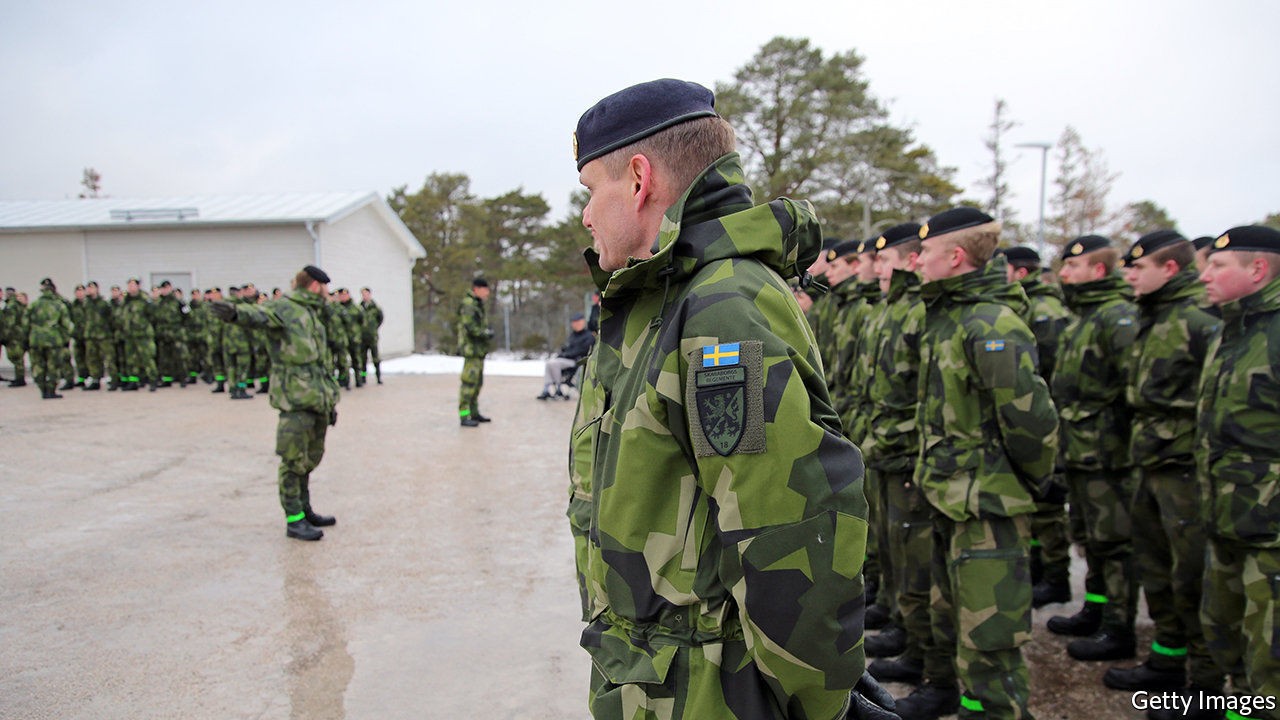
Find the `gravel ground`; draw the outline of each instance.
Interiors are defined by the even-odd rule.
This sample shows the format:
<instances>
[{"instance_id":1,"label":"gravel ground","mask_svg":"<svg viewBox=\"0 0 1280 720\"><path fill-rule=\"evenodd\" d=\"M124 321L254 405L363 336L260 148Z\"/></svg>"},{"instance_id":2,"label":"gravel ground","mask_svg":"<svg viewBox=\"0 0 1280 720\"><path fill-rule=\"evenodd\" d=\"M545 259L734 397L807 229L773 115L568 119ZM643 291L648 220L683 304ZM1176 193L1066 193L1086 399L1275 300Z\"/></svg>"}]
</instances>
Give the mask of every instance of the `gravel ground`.
<instances>
[{"instance_id":1,"label":"gravel ground","mask_svg":"<svg viewBox=\"0 0 1280 720\"><path fill-rule=\"evenodd\" d=\"M494 423L475 429L459 429L455 413L457 377L449 375L388 375L384 385L343 392L339 424L329 432L326 457L312 478L314 505L339 519L318 544L286 540L275 488L274 413L264 397L234 403L203 385L132 393L66 391L63 401L41 401L34 387L0 391L0 719L237 718L375 719L466 718L584 720L589 660L576 644L580 627L570 539L563 514L567 487L565 442L574 410L572 403L535 402L539 379L490 376L480 399ZM1105 690L1099 681L1106 665L1069 662L1064 640L1045 633L1044 621L1061 606L1036 612L1036 637L1028 649L1037 718L1105 720L1143 717L1129 707L1129 694Z\"/></svg>"}]
</instances>

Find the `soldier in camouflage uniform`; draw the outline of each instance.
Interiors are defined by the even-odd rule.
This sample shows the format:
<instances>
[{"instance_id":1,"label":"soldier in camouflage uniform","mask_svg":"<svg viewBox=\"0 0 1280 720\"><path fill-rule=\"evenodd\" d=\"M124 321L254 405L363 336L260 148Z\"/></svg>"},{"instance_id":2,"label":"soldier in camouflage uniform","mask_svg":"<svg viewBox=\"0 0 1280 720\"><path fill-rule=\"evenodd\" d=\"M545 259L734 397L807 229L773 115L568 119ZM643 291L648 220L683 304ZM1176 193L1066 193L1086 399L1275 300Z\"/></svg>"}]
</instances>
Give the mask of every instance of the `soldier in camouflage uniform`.
<instances>
[{"instance_id":1,"label":"soldier in camouflage uniform","mask_svg":"<svg viewBox=\"0 0 1280 720\"><path fill-rule=\"evenodd\" d=\"M335 517L317 514L312 508L309 487L311 474L321 461L328 427L336 424L339 390L330 372L331 365L324 322L326 285L330 278L319 268L307 265L294 279L292 291L280 299L261 304L246 302L235 304L219 301L210 302L210 310L219 318L243 329L265 329L269 335L272 358L272 377L270 387L270 404L280 412L276 436L276 453L281 459L278 477L279 496L286 520L286 537L313 542L323 537L322 527L335 525Z\"/></svg>"},{"instance_id":2,"label":"soldier in camouflage uniform","mask_svg":"<svg viewBox=\"0 0 1280 720\"><path fill-rule=\"evenodd\" d=\"M60 376L62 359L72 338L74 328L66 301L57 295L55 286L51 279L41 280L41 296L33 302L27 312L29 328L26 346L31 354L33 380L41 390L43 399L56 399L64 397L57 393L57 383Z\"/></svg>"},{"instance_id":3,"label":"soldier in camouflage uniform","mask_svg":"<svg viewBox=\"0 0 1280 720\"><path fill-rule=\"evenodd\" d=\"M1137 333L1137 312L1127 285L1115 271L1120 256L1108 238L1087 234L1067 244L1060 273L1067 305L1075 315L1061 337L1052 388L1061 418L1062 460L1073 514L1078 512L1083 521L1087 567L1085 604L1076 616L1054 616L1046 624L1053 633L1082 637L1068 644L1068 654L1078 660L1109 660L1131 658L1135 653L1136 577L1132 564L1132 530L1130 506L1135 486L1129 449L1131 415L1125 400L1130 350Z\"/></svg>"},{"instance_id":4,"label":"soldier in camouflage uniform","mask_svg":"<svg viewBox=\"0 0 1280 720\"><path fill-rule=\"evenodd\" d=\"M347 345L347 326L343 309L335 295L327 299L325 320L329 347L339 387L350 389L348 354L344 350Z\"/></svg>"},{"instance_id":5,"label":"soldier in camouflage uniform","mask_svg":"<svg viewBox=\"0 0 1280 720\"><path fill-rule=\"evenodd\" d=\"M152 306L152 318L157 350L157 369L159 373L160 387L170 387L176 379L183 388L186 384L187 376L184 364L185 354L185 345L183 337L183 319L182 303L174 296L171 282L167 280L160 283L158 296Z\"/></svg>"},{"instance_id":6,"label":"soldier in camouflage uniform","mask_svg":"<svg viewBox=\"0 0 1280 720\"><path fill-rule=\"evenodd\" d=\"M343 351L347 353L354 377L355 387L361 387L365 384L366 372L366 367L364 363L364 355L361 349L364 321L363 312L359 304L354 302L348 289L344 287L339 290L339 301L343 308L348 342Z\"/></svg>"},{"instance_id":7,"label":"soldier in camouflage uniform","mask_svg":"<svg viewBox=\"0 0 1280 720\"><path fill-rule=\"evenodd\" d=\"M877 659L868 669L879 680L917 682L923 677L924 655L932 640L929 610L931 585L932 527L931 508L913 479L919 452L919 435L915 424L919 395L920 341L924 326L925 309L919 294L920 280L916 270L921 244L918 224L906 223L891 227L870 243L874 248L875 265L884 299L874 327L863 333L873 370L869 373L868 406L872 412L866 423L869 432L863 446L870 472L880 487L878 506L869 510L884 534L880 547L888 556L895 585L883 591L895 596L903 637L898 660Z\"/></svg>"},{"instance_id":8,"label":"soldier in camouflage uniform","mask_svg":"<svg viewBox=\"0 0 1280 720\"><path fill-rule=\"evenodd\" d=\"M153 393L158 385L155 338L152 322L152 301L140 289L140 281L136 278L128 280L127 289L118 316L119 330L123 336L124 354L121 362L125 377L123 391L137 391L143 381L148 383Z\"/></svg>"},{"instance_id":9,"label":"soldier in camouflage uniform","mask_svg":"<svg viewBox=\"0 0 1280 720\"><path fill-rule=\"evenodd\" d=\"M1142 235L1125 256L1125 278L1137 296L1140 324L1128 364L1129 376L1126 395L1133 419L1130 452L1137 471L1138 483L1131 510L1135 539L1135 556L1150 615L1157 628L1148 659L1137 667L1108 669L1103 682L1113 689L1155 691L1181 689L1186 685L1188 661L1194 688L1220 691L1222 679L1207 650L1198 617L1203 578L1205 537L1200 511L1204 504L1195 472L1193 452L1197 393L1206 354L1219 329L1217 320L1198 308L1205 294L1193 268L1194 249L1190 241L1171 229Z\"/></svg>"},{"instance_id":10,"label":"soldier in camouflage uniform","mask_svg":"<svg viewBox=\"0 0 1280 720\"><path fill-rule=\"evenodd\" d=\"M1235 701L1269 700L1269 707L1226 714L1228 718L1252 717L1280 720L1280 548L1280 398L1280 231L1262 226L1234 227L1214 241L1202 277L1208 299L1222 309L1221 338L1210 349L1199 392L1196 458L1201 481L1206 485L1208 547L1201 616L1208 646L1219 667L1231 673Z\"/></svg>"},{"instance_id":11,"label":"soldier in camouflage uniform","mask_svg":"<svg viewBox=\"0 0 1280 720\"><path fill-rule=\"evenodd\" d=\"M960 718L1028 718L1028 674L1020 648L1031 636L1031 585L1029 579L1029 518L1051 478L1056 454L1057 414L1044 381L1038 374L1034 337L1023 320L1027 298L1018 286L1008 283L1002 266L988 263L999 239L1000 224L979 210L962 206L936 215L918 231L922 242L919 264L924 281L920 291L925 307L925 324L920 343L920 385L916 419L921 445L914 479L933 511L931 623L933 644L925 652L924 683L897 705L902 718L935 718L958 709Z\"/></svg>"},{"instance_id":12,"label":"soldier in camouflage uniform","mask_svg":"<svg viewBox=\"0 0 1280 720\"><path fill-rule=\"evenodd\" d=\"M70 347L74 365L73 373L75 386L85 387L86 365L86 345L84 333L84 317L86 302L86 286L77 283L74 290L74 299L68 304L68 308L73 326L72 338Z\"/></svg>"},{"instance_id":13,"label":"soldier in camouflage uniform","mask_svg":"<svg viewBox=\"0 0 1280 720\"><path fill-rule=\"evenodd\" d=\"M458 352L463 358L463 366L461 371L458 409L461 427L473 427L490 420L478 412L477 401L483 382L484 359L488 352L493 332L488 326L485 303L490 295L489 283L483 278L476 278L472 281L470 293L459 303L456 319Z\"/></svg>"},{"instance_id":14,"label":"soldier in camouflage uniform","mask_svg":"<svg viewBox=\"0 0 1280 720\"><path fill-rule=\"evenodd\" d=\"M206 293L206 301L203 306L203 311L207 314L204 326L204 344L206 355L205 364L215 387L211 390L211 394L226 392L227 378L223 338L225 330L229 327L213 316L210 303L223 300L223 296L220 287L212 287Z\"/></svg>"},{"instance_id":15,"label":"soldier in camouflage uniform","mask_svg":"<svg viewBox=\"0 0 1280 720\"><path fill-rule=\"evenodd\" d=\"M382 385L380 363L379 342L379 329L384 320L384 315L382 310L372 298L371 288L366 287L361 289L362 299L361 306L363 313L363 324L361 330L361 343L360 360L361 374L364 375L370 361L374 365L377 383Z\"/></svg>"},{"instance_id":16,"label":"soldier in camouflage uniform","mask_svg":"<svg viewBox=\"0 0 1280 720\"><path fill-rule=\"evenodd\" d=\"M270 339L268 332L265 328L257 328L249 332L251 342L252 368L252 376L258 384L257 394L269 394L271 366ZM269 300L266 292L254 290L249 298L249 302L260 306Z\"/></svg>"},{"instance_id":17,"label":"soldier in camouflage uniform","mask_svg":"<svg viewBox=\"0 0 1280 720\"><path fill-rule=\"evenodd\" d=\"M25 374L26 370L25 363L27 333L29 327L26 318L27 307L19 300L19 296L15 288L9 287L6 291L6 300L3 312L3 322L4 334L2 338L9 359L15 370L15 377L10 383L10 387L22 387L26 385Z\"/></svg>"},{"instance_id":18,"label":"soldier in camouflage uniform","mask_svg":"<svg viewBox=\"0 0 1280 720\"><path fill-rule=\"evenodd\" d=\"M807 280L800 289L810 297L810 304L805 313L807 321L817 341L821 356L825 363L827 358L831 357L832 350L828 347L830 312L832 304L829 291L829 281L826 274L829 267L830 252L841 241L836 238L825 238L820 252L806 272ZM805 275L796 279L798 284L805 279Z\"/></svg>"},{"instance_id":19,"label":"soldier in camouflage uniform","mask_svg":"<svg viewBox=\"0 0 1280 720\"><path fill-rule=\"evenodd\" d=\"M222 340L223 362L230 391L229 398L233 400L245 400L254 397L248 393L248 388L252 382L252 365L250 329L236 324L223 326ZM247 304L244 287L231 287L229 291L228 302L238 309Z\"/></svg>"},{"instance_id":20,"label":"soldier in camouflage uniform","mask_svg":"<svg viewBox=\"0 0 1280 720\"><path fill-rule=\"evenodd\" d=\"M194 287L191 292L191 298L188 304L189 311L185 316L184 333L188 355L188 372L189 380L194 383L197 379L202 379L207 383L213 380L206 362L208 357L205 342L208 324L211 317L204 305L203 291Z\"/></svg>"},{"instance_id":21,"label":"soldier in camouflage uniform","mask_svg":"<svg viewBox=\"0 0 1280 720\"><path fill-rule=\"evenodd\" d=\"M820 246L820 231L811 205L783 199L754 208L729 126L714 114L711 91L692 83L662 79L630 88L601 101L579 119L576 136L580 179L592 196L582 216L595 241L586 258L601 296L600 342L588 362L571 444L571 524L575 537L586 627L581 642L593 659L590 708L595 718L711 718L764 720L892 717L865 698L879 687L863 673L861 569L866 533L860 453L843 435L827 393L815 340L785 282L808 267Z\"/></svg>"},{"instance_id":22,"label":"soldier in camouflage uniform","mask_svg":"<svg viewBox=\"0 0 1280 720\"><path fill-rule=\"evenodd\" d=\"M123 329L123 309L125 293L119 285L113 285L110 289L111 296L108 302L111 309L111 333L115 362L114 368L115 374L111 379L108 387L108 391L122 390L127 383L125 366L126 360L125 345Z\"/></svg>"},{"instance_id":23,"label":"soldier in camouflage uniform","mask_svg":"<svg viewBox=\"0 0 1280 720\"><path fill-rule=\"evenodd\" d=\"M86 298L83 313L83 333L85 345L85 357L84 374L86 378L84 389L88 392L102 389L100 379L105 376L112 380L117 374L118 363L115 357L113 343L113 311L108 302L100 295L98 282L90 282L86 287Z\"/></svg>"},{"instance_id":24,"label":"soldier in camouflage uniform","mask_svg":"<svg viewBox=\"0 0 1280 720\"><path fill-rule=\"evenodd\" d=\"M1039 500L1037 509L1031 519L1032 541L1031 570L1033 586L1033 608L1040 608L1047 604L1069 602L1072 594L1069 577L1071 543L1068 531L1065 478L1056 472L1053 485L1045 498ZM1036 338L1039 361L1038 372L1051 388L1060 338L1071 318L1061 290L1055 285L1043 279L1041 269L1042 259L1033 248L1018 246L996 252L1006 260L1007 281L1021 285L1029 300L1029 314L1025 319Z\"/></svg>"}]
</instances>

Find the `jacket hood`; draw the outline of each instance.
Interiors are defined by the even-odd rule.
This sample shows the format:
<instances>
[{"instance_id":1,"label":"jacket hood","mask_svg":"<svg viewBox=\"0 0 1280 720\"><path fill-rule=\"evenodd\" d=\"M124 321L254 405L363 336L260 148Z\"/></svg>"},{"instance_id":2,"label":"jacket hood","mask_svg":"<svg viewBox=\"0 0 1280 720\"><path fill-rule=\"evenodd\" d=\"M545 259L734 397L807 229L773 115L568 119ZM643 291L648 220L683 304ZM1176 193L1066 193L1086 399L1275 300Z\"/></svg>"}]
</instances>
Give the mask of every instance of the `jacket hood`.
<instances>
[{"instance_id":1,"label":"jacket hood","mask_svg":"<svg viewBox=\"0 0 1280 720\"><path fill-rule=\"evenodd\" d=\"M1019 281L1028 298L1043 297L1053 297L1064 302L1064 295L1062 289L1056 284L1044 281L1034 276L1029 275Z\"/></svg>"},{"instance_id":2,"label":"jacket hood","mask_svg":"<svg viewBox=\"0 0 1280 720\"><path fill-rule=\"evenodd\" d=\"M1256 292L1232 302L1226 303L1222 307L1223 319L1233 321L1245 316L1280 310L1280 278L1276 278Z\"/></svg>"},{"instance_id":3,"label":"jacket hood","mask_svg":"<svg viewBox=\"0 0 1280 720\"><path fill-rule=\"evenodd\" d=\"M1168 303L1188 300L1198 303L1204 300L1203 287L1194 270L1184 269L1169 279L1166 284L1153 293L1135 298L1139 308L1146 309L1153 308Z\"/></svg>"},{"instance_id":4,"label":"jacket hood","mask_svg":"<svg viewBox=\"0 0 1280 720\"><path fill-rule=\"evenodd\" d=\"M1063 291L1065 302L1071 310L1078 312L1078 308L1099 304L1119 299L1131 301L1133 297L1131 289L1121 276L1115 273L1111 273L1107 276L1098 280L1076 284L1063 284Z\"/></svg>"},{"instance_id":5,"label":"jacket hood","mask_svg":"<svg viewBox=\"0 0 1280 720\"><path fill-rule=\"evenodd\" d=\"M923 284L920 289L922 300L931 305L944 300L951 304L972 304L982 302L993 302L1008 306L1020 317L1026 317L1029 306L1027 295L1019 284L1008 282L1003 264L989 263L975 271Z\"/></svg>"},{"instance_id":6,"label":"jacket hood","mask_svg":"<svg viewBox=\"0 0 1280 720\"><path fill-rule=\"evenodd\" d=\"M319 307L324 305L324 299L318 294L299 288L291 291L285 294L286 298L297 303L313 307Z\"/></svg>"},{"instance_id":7,"label":"jacket hood","mask_svg":"<svg viewBox=\"0 0 1280 720\"><path fill-rule=\"evenodd\" d=\"M599 256L592 248L583 253L596 285L605 296L661 287L668 281L678 282L688 278L709 263L729 258L753 258L775 270L784 280L799 276L813 263L821 249L822 237L815 210L809 202L782 198L753 207L750 188L745 184L740 156L735 152L724 156L711 165L666 212L654 244L654 255L609 274L598 266Z\"/></svg>"},{"instance_id":8,"label":"jacket hood","mask_svg":"<svg viewBox=\"0 0 1280 720\"><path fill-rule=\"evenodd\" d=\"M921 282L918 272L899 269L894 269L891 274L890 285L886 298L890 302L895 302L905 294L910 293L918 294Z\"/></svg>"}]
</instances>

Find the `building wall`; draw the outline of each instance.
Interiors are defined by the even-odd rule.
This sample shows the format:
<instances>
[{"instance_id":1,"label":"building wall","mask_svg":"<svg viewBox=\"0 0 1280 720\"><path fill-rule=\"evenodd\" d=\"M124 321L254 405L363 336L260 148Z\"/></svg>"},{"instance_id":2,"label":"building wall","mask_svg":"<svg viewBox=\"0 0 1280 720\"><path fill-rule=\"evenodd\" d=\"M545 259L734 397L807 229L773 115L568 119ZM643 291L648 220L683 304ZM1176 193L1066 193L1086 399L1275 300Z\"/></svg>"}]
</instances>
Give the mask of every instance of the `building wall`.
<instances>
[{"instance_id":1,"label":"building wall","mask_svg":"<svg viewBox=\"0 0 1280 720\"><path fill-rule=\"evenodd\" d=\"M85 243L84 235L78 231L68 233L0 234L0 287L13 287L18 290L27 292L32 300L40 294L39 281L46 277L51 278L62 294L70 297L76 284L84 283L83 270Z\"/></svg>"},{"instance_id":2,"label":"building wall","mask_svg":"<svg viewBox=\"0 0 1280 720\"><path fill-rule=\"evenodd\" d=\"M358 302L360 288L368 286L385 315L379 338L380 350L384 358L408 354L414 351L411 277L412 261L405 246L393 235L375 209L368 205L330 225L323 225L318 231L321 237L321 251L320 266L332 277L332 287L347 287Z\"/></svg>"}]
</instances>

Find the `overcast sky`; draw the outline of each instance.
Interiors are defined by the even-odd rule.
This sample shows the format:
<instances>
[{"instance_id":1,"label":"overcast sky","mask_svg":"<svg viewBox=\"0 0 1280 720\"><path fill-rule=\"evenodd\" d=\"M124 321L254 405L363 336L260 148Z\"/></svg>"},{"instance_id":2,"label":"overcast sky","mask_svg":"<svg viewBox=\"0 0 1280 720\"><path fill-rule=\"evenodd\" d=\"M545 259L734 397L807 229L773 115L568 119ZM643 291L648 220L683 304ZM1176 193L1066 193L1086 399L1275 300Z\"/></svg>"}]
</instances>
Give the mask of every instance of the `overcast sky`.
<instances>
[{"instance_id":1,"label":"overcast sky","mask_svg":"<svg viewBox=\"0 0 1280 720\"><path fill-rule=\"evenodd\" d=\"M1015 127L1009 142L1056 142L1068 124L1119 173L1110 205L1150 199L1168 210L1188 236L1212 234L1280 212L1280 42L1280 3L1263 0L1206 0L945 2L836 0L588 2L418 2L81 2L0 0L0 200L75 198L83 167L97 168L107 194L118 197L309 191L417 189L430 172L465 172L480 197L518 189L542 194L561 217L578 182L569 140L578 116L597 99L627 85L660 77L680 77L708 85L727 80L772 36L807 37L827 53L857 49L874 93L951 167L970 198L986 198L974 184L991 164L983 145L996 98L1006 99ZM1011 177L1019 220L1036 221L1041 152L1016 149ZM1049 193L1055 171L1050 153Z\"/></svg>"}]
</instances>

